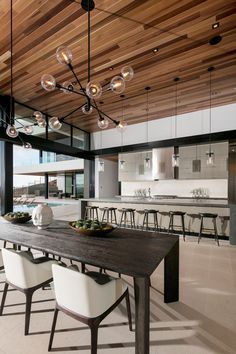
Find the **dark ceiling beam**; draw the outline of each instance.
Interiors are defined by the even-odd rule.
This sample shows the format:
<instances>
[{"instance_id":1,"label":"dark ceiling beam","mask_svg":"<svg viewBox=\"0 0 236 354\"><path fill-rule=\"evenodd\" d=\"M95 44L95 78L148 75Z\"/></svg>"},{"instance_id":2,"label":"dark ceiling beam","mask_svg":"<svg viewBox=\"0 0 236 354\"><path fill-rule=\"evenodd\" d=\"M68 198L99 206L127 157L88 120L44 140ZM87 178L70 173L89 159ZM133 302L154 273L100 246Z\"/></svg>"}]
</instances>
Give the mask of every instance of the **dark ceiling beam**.
<instances>
[{"instance_id":1,"label":"dark ceiling beam","mask_svg":"<svg viewBox=\"0 0 236 354\"><path fill-rule=\"evenodd\" d=\"M26 136L25 134L19 133L20 138L25 142L29 142L32 146L32 148L40 150L58 153L88 160L93 160L94 158L94 153L89 151L84 151L84 150L69 146L52 141L41 138L34 136ZM19 138L10 138L6 133L5 128L0 128L0 140L2 140L11 143L15 145L22 146L22 140L21 142Z\"/></svg>"}]
</instances>

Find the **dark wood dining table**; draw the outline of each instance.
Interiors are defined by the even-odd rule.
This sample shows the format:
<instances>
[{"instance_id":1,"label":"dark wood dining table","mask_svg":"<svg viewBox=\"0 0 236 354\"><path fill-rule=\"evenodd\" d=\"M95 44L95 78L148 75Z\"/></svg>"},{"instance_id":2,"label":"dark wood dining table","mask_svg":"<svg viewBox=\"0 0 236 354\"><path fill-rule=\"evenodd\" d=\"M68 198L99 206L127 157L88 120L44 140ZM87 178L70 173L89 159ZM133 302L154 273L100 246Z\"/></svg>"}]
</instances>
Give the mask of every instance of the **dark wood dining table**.
<instances>
[{"instance_id":1,"label":"dark wood dining table","mask_svg":"<svg viewBox=\"0 0 236 354\"><path fill-rule=\"evenodd\" d=\"M39 230L31 223L23 224L14 224L3 222L0 225L0 239L19 245L39 250L63 257L72 260L81 262L133 277L134 281L135 307L135 354L149 354L150 348L149 330L150 324L150 276L164 258L164 300L166 303L178 301L179 291L179 240L178 236L165 234L157 232L142 231L122 228L117 228L109 234L97 237L91 236L87 236L77 233L68 226L68 222L55 220L47 229Z\"/></svg>"}]
</instances>

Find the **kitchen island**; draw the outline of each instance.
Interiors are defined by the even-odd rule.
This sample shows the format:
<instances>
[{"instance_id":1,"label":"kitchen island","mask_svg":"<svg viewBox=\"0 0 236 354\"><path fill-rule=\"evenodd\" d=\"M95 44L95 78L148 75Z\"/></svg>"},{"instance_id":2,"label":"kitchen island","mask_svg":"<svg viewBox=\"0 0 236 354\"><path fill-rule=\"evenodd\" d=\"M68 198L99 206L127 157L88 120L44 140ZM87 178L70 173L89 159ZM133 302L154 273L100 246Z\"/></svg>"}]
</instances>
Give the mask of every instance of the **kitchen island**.
<instances>
[{"instance_id":1,"label":"kitchen island","mask_svg":"<svg viewBox=\"0 0 236 354\"><path fill-rule=\"evenodd\" d=\"M97 206L101 209L105 207L113 207L117 208L117 218L119 223L121 211L122 208L132 208L136 210L136 225L142 225L143 219L143 213L144 209L154 209L159 211L158 219L159 225L163 231L168 230L169 220L169 216L161 212L178 211L176 210L186 212L185 219L185 225L187 233L195 235L198 234L200 227L200 219L190 217L189 214L210 213L218 214L217 223L218 234L222 238L228 239L229 235L229 221L224 217L229 217L230 213L229 205L227 199L212 199L176 198L147 198L125 197L116 197L112 198L96 198L80 199L80 209L81 215L78 216L83 218L85 207L86 205L93 206ZM207 220L206 227L212 227L211 220Z\"/></svg>"}]
</instances>

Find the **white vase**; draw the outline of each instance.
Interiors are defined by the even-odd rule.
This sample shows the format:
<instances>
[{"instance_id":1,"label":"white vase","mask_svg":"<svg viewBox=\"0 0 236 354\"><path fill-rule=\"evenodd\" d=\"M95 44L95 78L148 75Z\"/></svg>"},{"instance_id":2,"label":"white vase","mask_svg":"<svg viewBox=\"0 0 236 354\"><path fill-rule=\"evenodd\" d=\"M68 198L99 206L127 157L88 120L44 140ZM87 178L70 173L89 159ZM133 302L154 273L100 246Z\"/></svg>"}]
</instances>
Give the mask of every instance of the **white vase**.
<instances>
[{"instance_id":1,"label":"white vase","mask_svg":"<svg viewBox=\"0 0 236 354\"><path fill-rule=\"evenodd\" d=\"M44 229L48 227L52 221L53 219L53 214L52 209L45 203L43 204L38 204L38 206L33 209L32 216L32 220L34 225L38 227L38 229Z\"/></svg>"}]
</instances>

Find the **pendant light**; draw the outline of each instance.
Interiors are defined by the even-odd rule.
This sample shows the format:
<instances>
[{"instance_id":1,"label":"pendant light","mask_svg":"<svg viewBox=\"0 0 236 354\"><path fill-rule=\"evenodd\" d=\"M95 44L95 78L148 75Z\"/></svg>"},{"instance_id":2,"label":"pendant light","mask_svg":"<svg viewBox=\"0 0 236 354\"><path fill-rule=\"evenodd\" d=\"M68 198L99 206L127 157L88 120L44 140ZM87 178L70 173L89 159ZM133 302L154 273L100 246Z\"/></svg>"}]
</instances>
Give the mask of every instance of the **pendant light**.
<instances>
[{"instance_id":1,"label":"pendant light","mask_svg":"<svg viewBox=\"0 0 236 354\"><path fill-rule=\"evenodd\" d=\"M213 151L212 152L211 139L211 134L212 126L211 128L212 120L211 113L211 109L212 101L211 103L212 97L212 72L214 69L214 67L210 67L208 68L209 76L209 150L206 154L207 158L207 161L206 162L208 166L213 166L214 164L215 155Z\"/></svg>"},{"instance_id":2,"label":"pendant light","mask_svg":"<svg viewBox=\"0 0 236 354\"><path fill-rule=\"evenodd\" d=\"M125 167L126 162L125 161L123 158L122 154L123 150L123 137L124 129L122 129L120 130L121 136L121 153L119 163L120 169L122 169L122 171ZM121 122L124 122L124 101L123 101L125 97L125 95L120 95L120 97L122 100L122 110L121 115L122 117Z\"/></svg>"},{"instance_id":3,"label":"pendant light","mask_svg":"<svg viewBox=\"0 0 236 354\"><path fill-rule=\"evenodd\" d=\"M177 105L178 104L177 100L177 96L178 92L177 89L178 81L180 80L177 76L174 80L175 84L175 141L177 137ZM172 167L178 167L179 165L179 154L177 153L178 147L174 146L174 154L172 156Z\"/></svg>"},{"instance_id":4,"label":"pendant light","mask_svg":"<svg viewBox=\"0 0 236 354\"><path fill-rule=\"evenodd\" d=\"M195 155L195 159L192 162L192 172L196 173L197 172L201 172L201 161L202 160L198 159L198 152L197 150L198 146L196 145Z\"/></svg>"},{"instance_id":5,"label":"pendant light","mask_svg":"<svg viewBox=\"0 0 236 354\"><path fill-rule=\"evenodd\" d=\"M148 131L149 115L149 92L151 88L149 86L145 88L146 92L146 139L148 145L149 136L148 138ZM146 155L144 159L144 165L146 169L150 169L151 167L151 160L147 152Z\"/></svg>"},{"instance_id":6,"label":"pendant light","mask_svg":"<svg viewBox=\"0 0 236 354\"><path fill-rule=\"evenodd\" d=\"M98 172L104 172L104 165L105 165L103 160L99 157L98 161L97 159L98 167ZM102 153L102 130L100 133L100 145L101 155Z\"/></svg>"}]
</instances>

